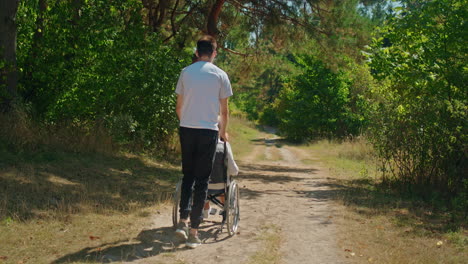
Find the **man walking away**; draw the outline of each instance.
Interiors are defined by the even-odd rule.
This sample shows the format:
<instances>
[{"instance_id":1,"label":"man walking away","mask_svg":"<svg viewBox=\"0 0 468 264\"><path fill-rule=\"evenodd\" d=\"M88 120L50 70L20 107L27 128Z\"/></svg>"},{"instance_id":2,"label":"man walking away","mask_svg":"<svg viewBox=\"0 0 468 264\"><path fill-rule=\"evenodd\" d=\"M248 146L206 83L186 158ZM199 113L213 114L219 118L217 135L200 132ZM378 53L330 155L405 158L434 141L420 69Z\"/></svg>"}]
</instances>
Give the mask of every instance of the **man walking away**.
<instances>
[{"instance_id":1,"label":"man walking away","mask_svg":"<svg viewBox=\"0 0 468 264\"><path fill-rule=\"evenodd\" d=\"M208 183L212 168L219 133L219 137L228 142L228 136L226 130L228 122L228 98L233 94L229 78L225 72L212 63L217 54L216 49L217 45L215 39L210 36L203 36L197 43L197 49L196 54L199 60L182 70L176 87L177 99L176 111L180 122L179 132L182 154L182 170L183 174L180 205L180 220L175 234L185 240L188 247L194 248L202 243L198 236L198 228L202 218L202 211L207 195ZM222 116L218 132L218 115ZM190 231L188 225L190 214ZM191 202L193 192L193 207Z\"/></svg>"}]
</instances>

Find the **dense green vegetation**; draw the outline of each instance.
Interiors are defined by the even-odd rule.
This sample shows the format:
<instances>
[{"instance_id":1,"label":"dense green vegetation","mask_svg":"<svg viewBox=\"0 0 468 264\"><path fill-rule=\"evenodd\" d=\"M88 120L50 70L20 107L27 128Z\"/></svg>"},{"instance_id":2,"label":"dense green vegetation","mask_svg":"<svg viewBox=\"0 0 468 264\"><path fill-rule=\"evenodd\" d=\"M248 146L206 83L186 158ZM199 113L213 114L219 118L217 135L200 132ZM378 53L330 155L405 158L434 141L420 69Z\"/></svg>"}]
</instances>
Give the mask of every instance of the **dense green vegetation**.
<instances>
[{"instance_id":1,"label":"dense green vegetation","mask_svg":"<svg viewBox=\"0 0 468 264\"><path fill-rule=\"evenodd\" d=\"M18 63L20 70L19 94L31 108L31 114L46 124L65 122L69 125L86 126L90 123L104 122L117 141L122 142L134 141L144 147L162 147L167 135L172 133L176 123L173 108L174 101L173 90L178 73L184 65L169 47L162 44L157 34L148 34L140 16L141 4L136 1L127 1L122 6L121 1L105 1L91 0L76 9L73 2L61 1L47 1L47 8L38 14L34 1L21 2L18 17ZM31 18L36 16L36 22Z\"/></svg>"},{"instance_id":2,"label":"dense green vegetation","mask_svg":"<svg viewBox=\"0 0 468 264\"><path fill-rule=\"evenodd\" d=\"M278 127L282 135L295 141L307 141L322 138L348 139L363 136L371 140L382 163L386 182L397 182L426 194L436 190L445 197L452 198L453 206L467 208L468 183L466 176L467 153L466 22L468 3L462 0L400 1L373 0L307 1L241 1L73 0L33 0L20 2L17 11L2 10L1 16L16 17L16 29L8 19L1 26L16 34L16 53L8 47L14 39L7 34L0 38L2 49L0 93L2 116L0 151L21 151L28 147L36 151L51 146L74 150L85 141L78 138L99 134L108 135L94 139L95 144L111 144L138 152L166 155L173 149L177 122L174 110L174 87L180 70L190 63L194 42L203 33L217 36L220 48L216 63L230 74L235 95L231 101L250 119L260 124ZM17 1L6 1L12 6Z\"/></svg>"},{"instance_id":3,"label":"dense green vegetation","mask_svg":"<svg viewBox=\"0 0 468 264\"><path fill-rule=\"evenodd\" d=\"M467 64L467 41L466 20L468 9L467 1L429 1L424 4L408 4L408 9L401 9L401 14L393 19L379 31L381 36L373 40L370 62L374 75L380 82L373 92L375 96L376 108L372 118L370 134L380 156L401 180L421 186L432 185L445 192L460 194L459 203L466 207L468 186L467 171L467 135L468 129Z\"/></svg>"},{"instance_id":4,"label":"dense green vegetation","mask_svg":"<svg viewBox=\"0 0 468 264\"><path fill-rule=\"evenodd\" d=\"M365 106L365 102L360 98L356 101L352 101L352 96L350 93L352 82L349 76L346 76L346 72L340 71L335 73L331 70L320 60L308 55L296 57L297 62L303 72L284 82L283 88L275 100L273 108L269 111L276 113L277 122L282 133L294 140L305 140L323 137L333 138L334 137L343 137L351 135L359 135L366 119L362 116L366 109L361 106ZM357 107L358 112L353 112L352 106Z\"/></svg>"}]
</instances>

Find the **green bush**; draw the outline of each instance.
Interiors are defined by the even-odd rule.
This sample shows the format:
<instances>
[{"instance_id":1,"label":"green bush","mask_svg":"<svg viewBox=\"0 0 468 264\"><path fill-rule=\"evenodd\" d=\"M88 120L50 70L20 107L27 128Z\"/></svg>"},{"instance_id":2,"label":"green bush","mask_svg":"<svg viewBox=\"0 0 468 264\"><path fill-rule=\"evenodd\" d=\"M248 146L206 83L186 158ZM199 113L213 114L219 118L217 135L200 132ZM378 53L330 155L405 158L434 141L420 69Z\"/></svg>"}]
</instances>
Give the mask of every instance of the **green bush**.
<instances>
[{"instance_id":1,"label":"green bush","mask_svg":"<svg viewBox=\"0 0 468 264\"><path fill-rule=\"evenodd\" d=\"M178 75L185 62L178 59L169 47L162 45L157 33L150 32L144 25L141 15L141 1L132 0L120 1L88 0L77 6L76 1L47 1L48 7L39 14L35 1L23 1L20 6L18 17L19 22L18 37L18 62L21 72L19 92L33 107L35 117L49 124L70 123L81 126L103 121L120 143L136 142L145 148L158 149L165 146L167 139L178 125L174 109L175 101L174 89Z\"/></svg>"},{"instance_id":2,"label":"green bush","mask_svg":"<svg viewBox=\"0 0 468 264\"><path fill-rule=\"evenodd\" d=\"M372 117L371 137L380 156L386 163L396 177L403 182L425 186L431 185L452 196L467 188L463 180L466 176L467 166L468 104L467 91L467 47L466 21L468 6L466 1L458 0L452 1L436 0L422 2L408 1L400 10L399 15L387 26L381 30L381 37L373 40L370 62L375 77L381 81L381 86L374 90L377 108Z\"/></svg>"},{"instance_id":3,"label":"green bush","mask_svg":"<svg viewBox=\"0 0 468 264\"><path fill-rule=\"evenodd\" d=\"M310 55L296 56L297 64L302 68L303 72L285 81L284 86L274 104L274 108L277 114L280 132L290 139L298 141L307 140L320 137L342 137L359 134L362 120L359 114L353 113L350 107L351 100L350 93L350 86L352 82L348 75L343 72L336 73L331 70L321 61L315 57Z\"/></svg>"}]
</instances>

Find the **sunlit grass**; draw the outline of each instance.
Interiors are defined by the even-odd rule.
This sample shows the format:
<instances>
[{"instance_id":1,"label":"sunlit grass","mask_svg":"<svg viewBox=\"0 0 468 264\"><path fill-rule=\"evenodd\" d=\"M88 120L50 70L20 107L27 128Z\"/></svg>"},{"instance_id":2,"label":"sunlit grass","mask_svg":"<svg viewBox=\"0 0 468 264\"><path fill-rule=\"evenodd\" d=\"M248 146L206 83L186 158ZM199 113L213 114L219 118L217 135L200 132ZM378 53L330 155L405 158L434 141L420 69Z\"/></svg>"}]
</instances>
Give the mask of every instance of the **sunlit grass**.
<instances>
[{"instance_id":1,"label":"sunlit grass","mask_svg":"<svg viewBox=\"0 0 468 264\"><path fill-rule=\"evenodd\" d=\"M52 218L37 218L22 222L13 221L7 224L0 225L0 239L2 245L0 251L0 255L8 257L6 263L49 263L69 254L74 254L88 247L96 247L100 245L113 244L117 242L132 241L137 237L140 231L150 224L150 217L142 217L142 214L152 214L159 210L157 206L134 209L131 213L125 213L113 211L106 214L87 213L87 214L70 213L60 212L61 216ZM91 263L96 262L101 263L99 259L88 259ZM123 255L117 257L125 259Z\"/></svg>"},{"instance_id":2,"label":"sunlit grass","mask_svg":"<svg viewBox=\"0 0 468 264\"><path fill-rule=\"evenodd\" d=\"M261 227L260 233L257 237L257 239L263 242L263 247L252 256L250 258L248 264L276 264L281 263L281 258L282 256L279 250L282 242L280 232L281 231L279 227L271 224L265 225Z\"/></svg>"},{"instance_id":3,"label":"sunlit grass","mask_svg":"<svg viewBox=\"0 0 468 264\"><path fill-rule=\"evenodd\" d=\"M252 152L254 146L251 141L257 139L263 134L255 128L254 124L250 122L244 118L240 117L231 117L229 123L228 131L230 136L230 142L235 158L239 158L247 155Z\"/></svg>"},{"instance_id":4,"label":"sunlit grass","mask_svg":"<svg viewBox=\"0 0 468 264\"><path fill-rule=\"evenodd\" d=\"M53 260L78 251L84 248L107 243L135 238L144 226L148 225L149 221L160 205L165 203L171 197L174 184L180 176L179 168L167 163L154 160L146 157L129 154L121 154L107 155L88 153L49 152L45 153L38 152L24 153L9 153L9 159L2 159L2 166L0 170L0 256L6 258L5 263L49 263Z\"/></svg>"},{"instance_id":5,"label":"sunlit grass","mask_svg":"<svg viewBox=\"0 0 468 264\"><path fill-rule=\"evenodd\" d=\"M316 153L321 154L316 158L319 158L321 162L325 163L333 173L334 177L342 177L346 179L367 177L378 178L377 163L371 146L364 140L360 140L352 142L336 142L325 140L321 140L306 147L304 146L301 148L313 150Z\"/></svg>"}]
</instances>

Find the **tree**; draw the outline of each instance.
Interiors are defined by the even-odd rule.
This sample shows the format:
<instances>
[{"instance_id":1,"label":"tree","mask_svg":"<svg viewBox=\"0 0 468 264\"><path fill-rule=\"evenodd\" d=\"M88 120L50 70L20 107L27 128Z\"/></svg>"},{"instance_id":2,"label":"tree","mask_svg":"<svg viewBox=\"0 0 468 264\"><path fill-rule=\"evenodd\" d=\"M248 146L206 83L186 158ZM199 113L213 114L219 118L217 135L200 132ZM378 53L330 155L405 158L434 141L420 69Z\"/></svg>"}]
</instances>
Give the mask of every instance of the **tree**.
<instances>
[{"instance_id":1,"label":"tree","mask_svg":"<svg viewBox=\"0 0 468 264\"><path fill-rule=\"evenodd\" d=\"M271 16L262 15L256 16L240 10L239 21L235 21L226 36L224 43L230 48L255 55L251 57L228 56L231 54L220 54L218 62L222 62L236 83L237 93L233 100L249 117L263 124L279 126L277 108L272 103L284 89L291 88L292 82L285 86L283 82L290 76L298 76L305 67L296 67L294 56L298 54L313 56L315 60L321 61L330 74L339 74L348 81L349 98L345 108L347 113L346 120L341 127L341 132L327 128L328 133L318 133L318 126L314 123L314 133L306 133L310 137L322 135L357 135L365 127L367 112L365 96L371 84L368 68L363 66L365 57L362 52L371 41L371 33L376 24L360 12L358 8L361 1L310 1L301 8L295 2L296 11L290 11L289 16L281 20L281 15ZM288 20L293 14L297 14L296 21L309 21L309 26L304 22L299 25ZM326 86L311 89L326 89L318 96L328 94ZM263 9L259 8L249 12L261 13ZM380 1L365 1L369 6ZM232 12L227 4L224 14ZM313 106L305 106L309 111ZM276 16L279 23L273 22ZM254 33L244 35L246 31ZM297 106L293 102L291 107Z\"/></svg>"},{"instance_id":2,"label":"tree","mask_svg":"<svg viewBox=\"0 0 468 264\"><path fill-rule=\"evenodd\" d=\"M298 141L308 140L319 137L341 137L358 133L352 130L352 122L355 122L350 117L348 109L349 95L349 81L343 73L334 73L321 61L314 56L306 55L295 57L298 65L302 68L302 73L285 81L284 87L275 102L274 107L279 119L279 124L280 132L289 138Z\"/></svg>"},{"instance_id":3,"label":"tree","mask_svg":"<svg viewBox=\"0 0 468 264\"><path fill-rule=\"evenodd\" d=\"M404 1L404 6L398 8L399 15L381 30L381 36L374 39L370 64L375 77L381 81L379 89L375 90L377 110L373 116L371 134L374 144L380 155L397 178L406 183L422 186L436 186L439 190L453 195L468 190L468 182L466 178L467 165L468 115L467 87L468 75L466 65L468 50L467 46L466 21L468 6L465 0L434 0L432 1Z\"/></svg>"},{"instance_id":4,"label":"tree","mask_svg":"<svg viewBox=\"0 0 468 264\"><path fill-rule=\"evenodd\" d=\"M335 39L337 31L332 29L335 24L343 24L342 20L349 24L349 16L341 16L345 13L357 13L357 2L364 2L368 7L388 0L372 0L334 1L320 0L316 1L306 0L221 0L202 1L188 0L142 0L146 23L155 32L160 32L165 38L166 43L173 39L181 50L187 45L196 34L202 33L216 36L221 48L238 55L247 55L246 51L240 52L227 47L225 41L232 30L242 24L247 23L249 33L261 33L266 31L280 33L275 37L279 42L285 36L292 37L281 30L270 30L274 28L279 28L289 25L300 28L310 36L317 38L324 36ZM359 31L363 23L355 23L354 29ZM337 12L341 6L341 11Z\"/></svg>"},{"instance_id":5,"label":"tree","mask_svg":"<svg viewBox=\"0 0 468 264\"><path fill-rule=\"evenodd\" d=\"M127 145L137 145L139 150L146 149L156 150L160 153L166 150L177 124L173 106L175 98L173 90L182 66L187 65L188 53L176 53L167 45L163 45L161 34L153 31L145 25L141 13L143 6L139 1L101 0L73 0L69 1L51 0L25 1L20 3L18 14L18 64L21 69L19 77L18 94L28 105L27 111L45 127L59 124L91 131L98 125L110 132L116 142Z\"/></svg>"},{"instance_id":6,"label":"tree","mask_svg":"<svg viewBox=\"0 0 468 264\"><path fill-rule=\"evenodd\" d=\"M16 38L17 34L16 29L16 15L18 8L19 0L1 0L0 3L0 77L0 99L4 102L0 102L4 105L0 107L5 109L16 95L17 80L16 57Z\"/></svg>"}]
</instances>

